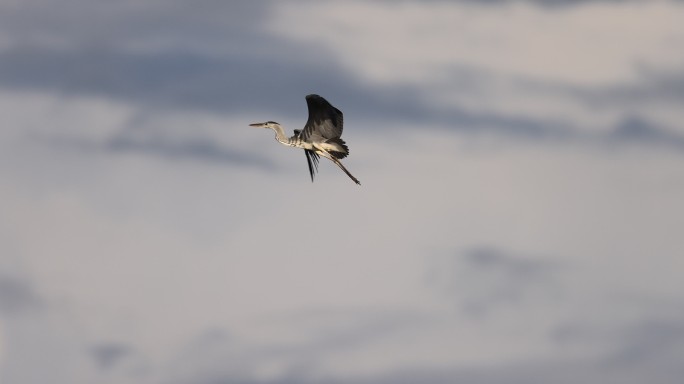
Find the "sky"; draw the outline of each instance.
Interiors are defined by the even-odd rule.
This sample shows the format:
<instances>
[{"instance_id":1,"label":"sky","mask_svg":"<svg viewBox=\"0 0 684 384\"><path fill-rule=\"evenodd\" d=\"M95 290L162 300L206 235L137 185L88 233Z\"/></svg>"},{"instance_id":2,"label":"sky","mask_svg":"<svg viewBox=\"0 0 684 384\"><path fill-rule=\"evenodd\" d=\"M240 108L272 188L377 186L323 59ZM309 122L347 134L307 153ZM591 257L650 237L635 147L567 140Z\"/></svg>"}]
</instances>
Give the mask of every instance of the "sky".
<instances>
[{"instance_id":1,"label":"sky","mask_svg":"<svg viewBox=\"0 0 684 384\"><path fill-rule=\"evenodd\" d=\"M4 384L56 383L193 384L584 383L679 383L684 375L684 237L684 49L684 2L584 0L396 1L380 0L184 1L0 0L0 381ZM343 164L362 182L359 187L324 159L312 184L303 153L274 142L272 132L248 127L249 123L277 120L288 132L302 128L307 119L306 94L318 93L345 113L344 139L351 150Z\"/></svg>"}]
</instances>

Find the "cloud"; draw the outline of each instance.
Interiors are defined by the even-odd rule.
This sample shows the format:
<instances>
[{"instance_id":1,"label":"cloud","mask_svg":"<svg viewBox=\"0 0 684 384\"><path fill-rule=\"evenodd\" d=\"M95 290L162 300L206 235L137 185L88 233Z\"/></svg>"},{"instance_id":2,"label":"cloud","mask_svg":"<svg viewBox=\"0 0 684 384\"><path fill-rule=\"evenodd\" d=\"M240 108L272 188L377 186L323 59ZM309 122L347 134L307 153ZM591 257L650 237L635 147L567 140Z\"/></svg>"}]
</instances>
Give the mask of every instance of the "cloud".
<instances>
[{"instance_id":1,"label":"cloud","mask_svg":"<svg viewBox=\"0 0 684 384\"><path fill-rule=\"evenodd\" d=\"M353 119L347 121L364 122L368 131L384 129L392 122L424 127L439 126L459 133L496 132L504 135L529 139L566 139L573 136L571 125L555 119L545 119L518 113L503 112L495 110L475 111L453 103L446 105L430 101L423 89L407 85L369 86L349 71L332 63L281 63L256 57L216 57L194 52L130 53L113 51L101 48L82 48L71 50L37 47L24 47L0 52L0 83L11 90L47 91L82 97L109 97L147 109L176 110L180 109L206 111L223 115L250 114L256 119L297 119L303 126L307 115L303 95L315 91L324 95ZM266 166L265 161L233 150L229 152L221 150L204 138L193 138L195 142L172 144L161 138L149 138L144 141L120 134L105 143L106 150L128 152L141 151L174 157L188 157L216 161L246 161ZM487 74L467 72L454 77L456 86L460 79L469 78L476 87L486 83Z\"/></svg>"},{"instance_id":2,"label":"cloud","mask_svg":"<svg viewBox=\"0 0 684 384\"><path fill-rule=\"evenodd\" d=\"M24 280L5 275L0 275L0 314L7 315L15 314L19 313L42 306L42 301L39 296L35 293L32 287Z\"/></svg>"},{"instance_id":3,"label":"cloud","mask_svg":"<svg viewBox=\"0 0 684 384\"><path fill-rule=\"evenodd\" d=\"M101 370L106 371L114 368L118 365L128 356L133 352L130 347L122 344L114 343L101 343L91 347L89 352L91 356Z\"/></svg>"},{"instance_id":4,"label":"cloud","mask_svg":"<svg viewBox=\"0 0 684 384\"><path fill-rule=\"evenodd\" d=\"M350 115L375 121L411 121L415 123L444 124L455 130L493 129L512 134L534 137L563 134L563 128L529 117L491 112L472 112L456 105L440 106L426 102L421 89L404 86L368 87L359 77L327 60L318 60L314 62L279 62L277 57L266 58L245 56L214 57L193 52L135 53L118 52L101 48L67 50L38 47L24 47L0 52L0 84L11 89L27 89L72 94L110 97L133 103L142 103L148 107L200 109L223 114L232 114L249 112L264 119L298 118L303 126L306 119L306 112L303 96L315 91L326 96ZM385 125L373 124L368 127L374 129ZM304 49L293 44L292 51ZM336 100L344 100L343 108ZM330 56L320 50L322 56Z\"/></svg>"},{"instance_id":5,"label":"cloud","mask_svg":"<svg viewBox=\"0 0 684 384\"><path fill-rule=\"evenodd\" d=\"M665 69L643 68L639 70L640 79L632 82L590 87L581 87L567 84L547 87L550 91L557 90L561 93L566 93L576 97L583 103L597 107L636 106L641 104L656 105L662 103L680 103L684 101L684 73Z\"/></svg>"},{"instance_id":6,"label":"cloud","mask_svg":"<svg viewBox=\"0 0 684 384\"><path fill-rule=\"evenodd\" d=\"M489 247L475 247L448 258L443 259L435 265L428 278L430 282L440 288L446 294L452 297L460 307L468 313L475 315L484 315L500 306L515 305L522 305L528 300L557 298L559 287L554 281L554 276L557 272L557 266L553 263L539 259L520 256Z\"/></svg>"},{"instance_id":7,"label":"cloud","mask_svg":"<svg viewBox=\"0 0 684 384\"><path fill-rule=\"evenodd\" d=\"M311 384L334 383L361 384L409 384L414 383L437 384L450 384L456 382L463 382L477 384L488 384L550 382L565 384L582 383L595 384L614 382L633 384L648 382L675 384L684 370L679 362L683 345L681 341L681 328L673 332L673 327L667 326L652 330L641 329L636 333L641 334L643 345L637 348L643 351L653 344L653 339L645 334L660 333L657 339L664 340L669 336L676 336L672 341L665 341L659 346L636 358L631 358L623 364L615 365L610 354L598 358L588 357L578 357L559 359L551 357L534 360L524 360L509 364L433 369L399 369L395 371L366 376L352 375L320 378L296 371L270 378L260 378L242 374L220 373L198 373L193 376L174 381L174 383L226 384L238 382L248 384L287 384L294 383ZM629 333L635 330L624 330L623 336L627 336L630 343L636 341Z\"/></svg>"},{"instance_id":8,"label":"cloud","mask_svg":"<svg viewBox=\"0 0 684 384\"><path fill-rule=\"evenodd\" d=\"M0 86L10 90L32 90L82 96L104 96L147 108L200 110L229 115L249 113L263 120L297 119L302 124L307 118L303 95L315 92L327 97L353 118L347 121L364 123L368 131L381 129L393 122L422 127L444 127L455 132L490 132L528 139L577 140L582 123L568 119L565 114L541 116L539 104L569 95L592 106L607 104L621 110L639 100L656 102L661 97L681 99L681 87L654 69L647 73L652 82L644 88L621 84L602 89L583 88L574 84L558 85L533 78L521 81L495 70L466 65L464 61L438 60L437 68L459 67L445 75L443 70L432 71L442 77L419 83L398 79L390 83L369 82L366 74L346 63L346 54L323 42L298 39L279 34L267 26L276 15L272 3L225 5L206 0L191 10L181 2L157 3L134 7L125 3L110 5L104 10L79 0L71 0L68 7L55 7L36 1L8 9L4 28L11 37L19 31L31 37L13 42L0 52ZM509 109L510 98L529 101L535 111ZM500 82L515 83L503 103L492 102L501 95ZM221 158L215 150L194 148L184 151L215 159ZM78 8L90 16L74 18L66 8ZM69 44L44 42L44 35L57 36ZM577 4L585 2L537 1L538 5ZM46 11L62 22L39 22ZM133 150L137 143L123 140L116 145ZM583 141L602 138L579 135ZM227 20L216 18L218 14L226 15ZM204 142L194 147L208 147ZM392 56L384 59L393 64Z\"/></svg>"},{"instance_id":9,"label":"cloud","mask_svg":"<svg viewBox=\"0 0 684 384\"><path fill-rule=\"evenodd\" d=\"M684 150L684 135L673 132L662 128L642 118L635 116L628 116L616 125L616 129L606 136L607 141L617 144L625 142L634 143L641 143L657 145L674 148L680 150Z\"/></svg>"},{"instance_id":10,"label":"cloud","mask_svg":"<svg viewBox=\"0 0 684 384\"><path fill-rule=\"evenodd\" d=\"M462 382L478 384L528 383L533 382L576 383L580 382L594 384L613 382L636 384L646 381L667 384L676 382L684 370L679 363L684 347L684 334L680 320L657 320L653 319L611 329L615 340L614 349L595 355L576 356L561 358L550 356L533 359L525 359L505 364L480 366L476 365L448 368L418 369L410 367L369 375L328 376L321 378L306 371L291 370L284 374L268 377L258 377L244 373L218 372L197 372L193 375L173 382L178 384L193 383L217 383L282 384L297 383L310 384L333 383L366 384L412 383L443 384ZM606 331L599 331L597 335L606 335Z\"/></svg>"},{"instance_id":11,"label":"cloud","mask_svg":"<svg viewBox=\"0 0 684 384\"><path fill-rule=\"evenodd\" d=\"M220 45L224 49L232 47L232 43L243 41L257 48L259 41L259 32L267 18L271 4L267 1L254 2L244 1L227 3L210 0L198 0L192 6L181 0L160 1L153 0L140 4L121 2L98 4L85 0L65 0L58 4L43 0L27 0L20 3L3 2L0 6L0 35L5 34L9 40L8 45L39 44L58 46L100 45L133 48L156 48L160 46L190 46L197 48Z\"/></svg>"},{"instance_id":12,"label":"cloud","mask_svg":"<svg viewBox=\"0 0 684 384\"><path fill-rule=\"evenodd\" d=\"M95 8L87 1L71 0L57 7L42 1L29 1L14 7L4 6L0 31L4 30L9 40L5 49L0 50L0 85L8 89L49 91L64 94L109 97L150 106L194 108L230 113L260 110L265 106L271 113L280 114L294 110L283 105L303 105L303 96L314 91L328 94L334 89L343 94L352 90L358 83L348 72L336 65L333 54L323 47L315 47L281 38L267 30L270 2L254 2L222 3L209 0L198 2L191 7L181 1L149 2L144 5L114 3ZM79 16L75 17L71 9L79 9ZM294 94L297 100L287 104Z\"/></svg>"},{"instance_id":13,"label":"cloud","mask_svg":"<svg viewBox=\"0 0 684 384\"><path fill-rule=\"evenodd\" d=\"M318 308L267 315L253 320L253 324L267 332L254 341L229 331L213 328L207 329L181 348L178 354L173 360L172 377L181 378L178 382L224 382L263 382L295 380L308 382L320 372L323 366L339 358L359 352L400 335L406 330L421 325L425 319L422 315L408 311L392 309L356 308ZM289 336L277 335L278 340L265 341L274 328Z\"/></svg>"},{"instance_id":14,"label":"cloud","mask_svg":"<svg viewBox=\"0 0 684 384\"><path fill-rule=\"evenodd\" d=\"M148 155L161 157L166 159L179 160L189 159L214 163L253 166L272 171L277 166L271 160L253 152L243 152L222 147L208 138L200 137L178 140L171 138L157 136L141 140L136 138L121 135L109 139L100 145L91 146L85 145L91 149L100 149L104 151L117 154L134 153L140 153ZM84 145L78 145L79 148L84 148Z\"/></svg>"},{"instance_id":15,"label":"cloud","mask_svg":"<svg viewBox=\"0 0 684 384\"><path fill-rule=\"evenodd\" d=\"M635 365L643 365L648 367L648 371L655 373L674 369L684 375L684 367L680 367L677 363L684 352L684 328L681 318L669 318L667 319L645 319L621 332L615 353L603 362L609 369L618 371L623 370Z\"/></svg>"},{"instance_id":16,"label":"cloud","mask_svg":"<svg viewBox=\"0 0 684 384\"><path fill-rule=\"evenodd\" d=\"M445 1L482 4L495 5L500 5L514 3L529 3L541 6L574 6L595 3L615 3L638 2L643 0L445 0ZM676 2L681 0L672 0Z\"/></svg>"},{"instance_id":17,"label":"cloud","mask_svg":"<svg viewBox=\"0 0 684 384\"><path fill-rule=\"evenodd\" d=\"M0 52L2 75L0 83L6 87L45 90L58 92L118 98L133 103L143 103L152 107L159 106L194 108L232 113L256 108L266 100L271 101L271 106L283 104L276 101L307 84L323 87L326 82L332 88L343 84L349 78L338 72L333 81L329 73L335 73L334 69L321 70L256 58L231 56L222 58L212 57L191 52L168 52L152 54L119 52L102 48L66 50L48 48L26 47ZM299 95L306 95L300 90Z\"/></svg>"}]
</instances>

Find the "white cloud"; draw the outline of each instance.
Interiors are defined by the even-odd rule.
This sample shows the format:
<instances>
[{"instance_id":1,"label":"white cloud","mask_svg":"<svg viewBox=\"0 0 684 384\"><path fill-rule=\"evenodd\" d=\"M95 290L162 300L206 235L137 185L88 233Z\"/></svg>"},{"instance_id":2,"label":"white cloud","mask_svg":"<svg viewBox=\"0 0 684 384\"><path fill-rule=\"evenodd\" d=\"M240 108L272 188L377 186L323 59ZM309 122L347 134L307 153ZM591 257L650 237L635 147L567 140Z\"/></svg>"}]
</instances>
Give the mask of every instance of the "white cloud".
<instances>
[{"instance_id":1,"label":"white cloud","mask_svg":"<svg viewBox=\"0 0 684 384\"><path fill-rule=\"evenodd\" d=\"M388 2L357 2L280 3L269 26L278 33L323 45L334 51L337 59L373 80L391 82L402 81L431 82L441 70L455 64L530 78L594 85L637 79L639 65L675 69L684 64L684 54L672 49L676 41L684 37L680 22L684 8L679 4L665 1L633 2L618 5L599 2L559 9L539 7L529 2L510 2L500 6L452 2L403 2L399 5Z\"/></svg>"},{"instance_id":2,"label":"white cloud","mask_svg":"<svg viewBox=\"0 0 684 384\"><path fill-rule=\"evenodd\" d=\"M577 95L563 94L573 89L592 91L598 88L621 86L649 87L646 71L679 72L684 64L684 54L674 46L684 39L684 29L679 21L684 15L683 4L665 1L644 2L591 2L562 8L540 7L533 2L505 2L499 6L474 2L328 2L279 3L268 25L273 33L326 48L337 62L341 62L371 84L411 84L427 104L446 108L461 107L473 112L533 116L552 122L567 122L572 128L584 131L607 130L624 115L624 104L617 108L586 101ZM632 112L640 112L661 120L661 113L652 113L654 106L646 99L628 106ZM670 104L662 119L674 114L681 120L679 109ZM680 131L679 124L671 124Z\"/></svg>"}]
</instances>

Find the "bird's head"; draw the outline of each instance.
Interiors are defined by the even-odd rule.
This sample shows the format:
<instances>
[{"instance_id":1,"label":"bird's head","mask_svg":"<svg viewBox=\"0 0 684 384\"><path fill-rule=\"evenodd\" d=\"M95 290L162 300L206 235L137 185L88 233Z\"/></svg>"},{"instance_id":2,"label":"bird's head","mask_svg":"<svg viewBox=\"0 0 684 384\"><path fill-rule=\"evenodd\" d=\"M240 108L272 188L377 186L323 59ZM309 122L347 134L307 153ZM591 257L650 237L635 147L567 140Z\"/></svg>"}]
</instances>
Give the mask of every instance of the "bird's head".
<instances>
[{"instance_id":1,"label":"bird's head","mask_svg":"<svg viewBox=\"0 0 684 384\"><path fill-rule=\"evenodd\" d=\"M268 122L248 124L250 125L249 126L257 128L263 128L274 129L276 126L279 127L281 126L276 122L272 121L266 121Z\"/></svg>"}]
</instances>

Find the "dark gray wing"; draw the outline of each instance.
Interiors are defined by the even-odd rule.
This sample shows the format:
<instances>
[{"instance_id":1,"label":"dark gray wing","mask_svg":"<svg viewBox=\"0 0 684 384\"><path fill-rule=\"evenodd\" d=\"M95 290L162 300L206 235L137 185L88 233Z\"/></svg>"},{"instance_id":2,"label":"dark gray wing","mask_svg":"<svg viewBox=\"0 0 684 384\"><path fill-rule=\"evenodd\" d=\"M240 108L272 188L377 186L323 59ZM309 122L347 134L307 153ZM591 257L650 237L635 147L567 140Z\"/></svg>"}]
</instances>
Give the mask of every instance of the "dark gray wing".
<instances>
[{"instance_id":1,"label":"dark gray wing","mask_svg":"<svg viewBox=\"0 0 684 384\"><path fill-rule=\"evenodd\" d=\"M334 107L326 100L323 97L313 94L306 96L308 108L309 117L303 130L300 135L303 140L311 142L316 141L323 141L328 139L339 138L343 130L343 115L341 111Z\"/></svg>"},{"instance_id":2,"label":"dark gray wing","mask_svg":"<svg viewBox=\"0 0 684 384\"><path fill-rule=\"evenodd\" d=\"M312 182L314 181L314 177L317 170L318 165L319 161L319 155L313 151L306 149L305 148L305 153L307 160L309 170L311 177Z\"/></svg>"}]
</instances>

